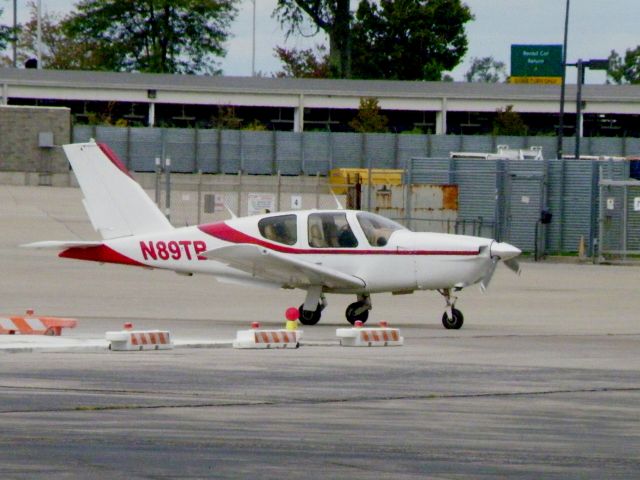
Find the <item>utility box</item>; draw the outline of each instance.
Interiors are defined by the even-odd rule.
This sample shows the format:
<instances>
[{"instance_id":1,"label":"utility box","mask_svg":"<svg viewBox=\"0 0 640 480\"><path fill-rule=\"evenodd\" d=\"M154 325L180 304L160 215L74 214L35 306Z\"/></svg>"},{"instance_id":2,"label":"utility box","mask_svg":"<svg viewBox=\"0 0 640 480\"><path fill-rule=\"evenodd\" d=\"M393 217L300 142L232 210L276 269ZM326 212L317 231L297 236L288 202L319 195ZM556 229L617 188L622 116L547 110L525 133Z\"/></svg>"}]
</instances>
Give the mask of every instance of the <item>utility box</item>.
<instances>
[{"instance_id":1,"label":"utility box","mask_svg":"<svg viewBox=\"0 0 640 480\"><path fill-rule=\"evenodd\" d=\"M53 132L39 132L38 137L38 147L43 148L52 148L55 146L54 141L54 136Z\"/></svg>"}]
</instances>

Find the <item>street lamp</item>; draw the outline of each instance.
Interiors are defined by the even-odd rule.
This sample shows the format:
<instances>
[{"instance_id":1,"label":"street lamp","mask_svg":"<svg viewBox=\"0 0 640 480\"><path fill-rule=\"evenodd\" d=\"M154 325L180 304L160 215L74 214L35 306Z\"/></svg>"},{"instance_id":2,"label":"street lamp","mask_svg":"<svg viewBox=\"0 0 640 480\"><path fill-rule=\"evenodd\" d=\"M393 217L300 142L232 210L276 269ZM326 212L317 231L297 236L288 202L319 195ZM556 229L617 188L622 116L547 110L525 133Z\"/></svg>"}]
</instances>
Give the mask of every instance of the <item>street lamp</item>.
<instances>
[{"instance_id":1,"label":"street lamp","mask_svg":"<svg viewBox=\"0 0 640 480\"><path fill-rule=\"evenodd\" d=\"M575 134L576 138L575 145L575 158L580 159L580 141L582 134L582 85L584 84L585 76L585 69L588 68L594 70L608 70L609 66L609 59L593 59L586 61L580 59L574 64L567 64L567 66L576 66L578 70L577 83L576 106L576 125Z\"/></svg>"},{"instance_id":2,"label":"street lamp","mask_svg":"<svg viewBox=\"0 0 640 480\"><path fill-rule=\"evenodd\" d=\"M557 158L562 159L563 149L564 119L565 92L566 84L566 68L567 48L568 26L569 16L570 0L566 0L565 16L563 49L562 58L562 67L561 88L560 105L559 124L557 142Z\"/></svg>"}]
</instances>

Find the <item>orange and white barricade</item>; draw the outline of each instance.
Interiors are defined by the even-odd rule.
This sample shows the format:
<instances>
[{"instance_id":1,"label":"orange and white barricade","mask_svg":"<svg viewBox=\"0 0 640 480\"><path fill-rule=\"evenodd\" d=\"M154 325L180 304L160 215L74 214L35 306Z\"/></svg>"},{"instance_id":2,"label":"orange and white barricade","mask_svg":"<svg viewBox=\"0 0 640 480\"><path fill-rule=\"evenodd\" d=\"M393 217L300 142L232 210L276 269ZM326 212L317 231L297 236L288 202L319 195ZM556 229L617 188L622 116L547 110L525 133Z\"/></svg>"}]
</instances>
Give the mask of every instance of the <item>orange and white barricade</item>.
<instances>
[{"instance_id":1,"label":"orange and white barricade","mask_svg":"<svg viewBox=\"0 0 640 480\"><path fill-rule=\"evenodd\" d=\"M352 328L340 328L336 330L336 336L339 338L341 346L364 347L401 346L404 344L404 339L401 335L399 329L395 328L389 328L386 322L380 322L381 326L377 328L366 328L361 326L362 322L356 322L356 326Z\"/></svg>"},{"instance_id":2,"label":"orange and white barricade","mask_svg":"<svg viewBox=\"0 0 640 480\"><path fill-rule=\"evenodd\" d=\"M60 336L62 328L75 328L78 320L66 318L38 316L34 316L32 310L27 310L26 316L0 316L0 334L6 334L39 335Z\"/></svg>"},{"instance_id":3,"label":"orange and white barricade","mask_svg":"<svg viewBox=\"0 0 640 480\"><path fill-rule=\"evenodd\" d=\"M129 328L125 324L125 329L118 331L106 332L106 338L110 343L109 349L115 351L130 351L153 350L161 350L172 349L173 345L169 331L152 330L142 331L136 331Z\"/></svg>"},{"instance_id":4,"label":"orange and white barricade","mask_svg":"<svg viewBox=\"0 0 640 480\"><path fill-rule=\"evenodd\" d=\"M288 330L284 329L272 330L261 330L258 322L252 323L252 329L237 331L236 338L233 344L233 348L256 349L287 348L298 348L300 339L303 332L300 330Z\"/></svg>"}]
</instances>

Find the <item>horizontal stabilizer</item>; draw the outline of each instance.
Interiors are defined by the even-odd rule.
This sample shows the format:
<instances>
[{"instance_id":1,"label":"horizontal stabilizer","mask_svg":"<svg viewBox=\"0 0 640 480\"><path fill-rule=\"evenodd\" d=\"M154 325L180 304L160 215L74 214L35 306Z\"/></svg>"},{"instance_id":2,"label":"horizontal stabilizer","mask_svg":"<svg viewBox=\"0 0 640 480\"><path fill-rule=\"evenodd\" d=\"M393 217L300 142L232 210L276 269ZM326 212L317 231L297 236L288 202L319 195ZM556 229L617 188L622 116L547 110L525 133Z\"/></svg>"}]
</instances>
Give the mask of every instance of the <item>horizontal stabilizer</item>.
<instances>
[{"instance_id":1,"label":"horizontal stabilizer","mask_svg":"<svg viewBox=\"0 0 640 480\"><path fill-rule=\"evenodd\" d=\"M64 250L70 248L85 248L96 247L102 245L102 241L42 241L26 244L20 246L24 248L43 249L47 249Z\"/></svg>"}]
</instances>

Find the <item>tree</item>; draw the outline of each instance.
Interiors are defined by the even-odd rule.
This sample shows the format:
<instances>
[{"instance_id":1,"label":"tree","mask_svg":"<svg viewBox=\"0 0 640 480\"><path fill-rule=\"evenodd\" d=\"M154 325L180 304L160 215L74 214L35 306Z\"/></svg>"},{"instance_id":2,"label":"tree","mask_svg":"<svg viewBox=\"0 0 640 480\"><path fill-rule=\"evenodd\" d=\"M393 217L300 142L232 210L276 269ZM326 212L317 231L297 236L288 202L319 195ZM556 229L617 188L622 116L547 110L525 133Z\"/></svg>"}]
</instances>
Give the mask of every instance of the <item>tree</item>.
<instances>
[{"instance_id":1,"label":"tree","mask_svg":"<svg viewBox=\"0 0 640 480\"><path fill-rule=\"evenodd\" d=\"M493 135L518 136L526 136L528 133L528 127L524 122L519 113L513 111L513 105L507 105L506 108L497 110L493 125Z\"/></svg>"},{"instance_id":2,"label":"tree","mask_svg":"<svg viewBox=\"0 0 640 480\"><path fill-rule=\"evenodd\" d=\"M329 60L331 76L335 78L351 78L351 25L353 16L350 10L350 0L278 0L274 15L285 29L285 33L287 37L297 33L302 33L302 29L310 19L314 26L313 36L320 30L324 31L329 37Z\"/></svg>"},{"instance_id":3,"label":"tree","mask_svg":"<svg viewBox=\"0 0 640 480\"><path fill-rule=\"evenodd\" d=\"M215 74L220 73L214 58L225 55L223 44L227 38L229 26L237 11L235 7L236 0L140 0L133 2L126 0L81 0L76 6L77 12L70 15L62 24L64 33L77 44L88 43L90 55L98 59L96 67L104 70L167 73L202 73Z\"/></svg>"},{"instance_id":4,"label":"tree","mask_svg":"<svg viewBox=\"0 0 640 480\"><path fill-rule=\"evenodd\" d=\"M361 98L358 112L356 116L349 124L349 126L359 133L383 133L388 131L387 126L388 118L380 113L378 99L374 98Z\"/></svg>"},{"instance_id":5,"label":"tree","mask_svg":"<svg viewBox=\"0 0 640 480\"><path fill-rule=\"evenodd\" d=\"M0 52L6 48L7 44L11 41L13 34L13 28L5 25L0 25ZM0 6L0 15L1 17L4 9Z\"/></svg>"},{"instance_id":6,"label":"tree","mask_svg":"<svg viewBox=\"0 0 640 480\"><path fill-rule=\"evenodd\" d=\"M276 55L284 65L284 69L274 75L280 78L288 77L301 78L329 78L330 74L329 56L324 45L316 45L315 49L306 49L302 50L294 49L287 49L280 47L275 47Z\"/></svg>"},{"instance_id":7,"label":"tree","mask_svg":"<svg viewBox=\"0 0 640 480\"><path fill-rule=\"evenodd\" d=\"M624 60L614 49L609 57L609 67L607 74L615 83L620 84L630 83L631 84L640 84L640 44L634 49L627 49L624 56Z\"/></svg>"},{"instance_id":8,"label":"tree","mask_svg":"<svg viewBox=\"0 0 640 480\"><path fill-rule=\"evenodd\" d=\"M64 20L60 15L47 12L41 17L41 30L42 56L40 60L47 69L77 69L90 70L99 68L99 59L92 54L97 50L94 44L76 41L65 34L63 27ZM37 58L37 8L35 2L31 1L27 3L30 10L30 19L24 25L18 37L18 63L23 63L32 58Z\"/></svg>"},{"instance_id":9,"label":"tree","mask_svg":"<svg viewBox=\"0 0 640 480\"><path fill-rule=\"evenodd\" d=\"M497 61L492 57L474 57L469 69L465 74L465 78L467 82L494 83L499 83L507 80L506 66L503 62Z\"/></svg>"},{"instance_id":10,"label":"tree","mask_svg":"<svg viewBox=\"0 0 640 480\"><path fill-rule=\"evenodd\" d=\"M353 76L360 78L375 78L405 80L440 80L443 72L453 69L461 60L467 49L467 39L463 25L473 18L470 9L459 0L381 0L377 2L370 0L362 0L357 11L353 35Z\"/></svg>"}]
</instances>

